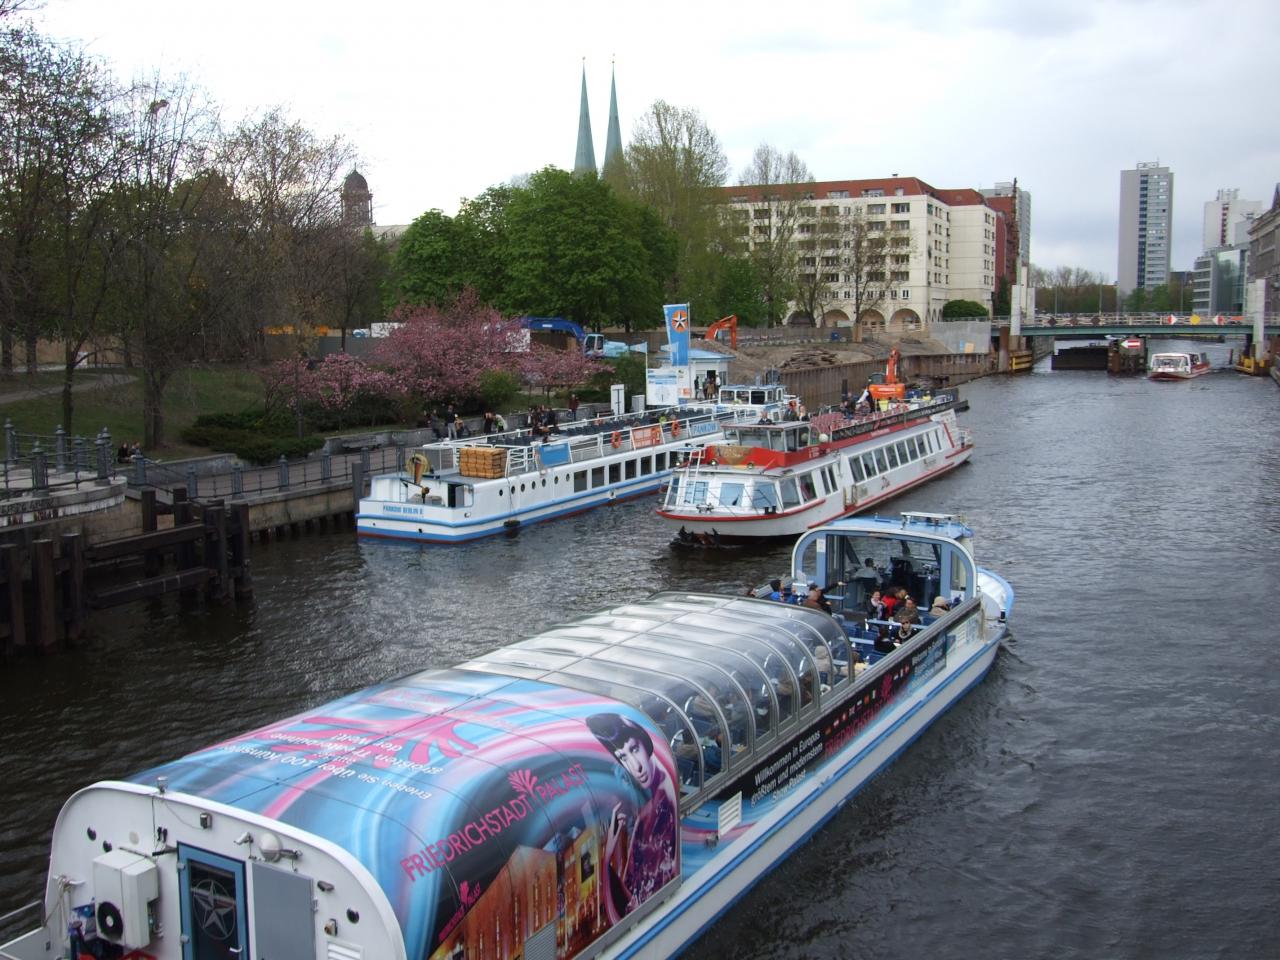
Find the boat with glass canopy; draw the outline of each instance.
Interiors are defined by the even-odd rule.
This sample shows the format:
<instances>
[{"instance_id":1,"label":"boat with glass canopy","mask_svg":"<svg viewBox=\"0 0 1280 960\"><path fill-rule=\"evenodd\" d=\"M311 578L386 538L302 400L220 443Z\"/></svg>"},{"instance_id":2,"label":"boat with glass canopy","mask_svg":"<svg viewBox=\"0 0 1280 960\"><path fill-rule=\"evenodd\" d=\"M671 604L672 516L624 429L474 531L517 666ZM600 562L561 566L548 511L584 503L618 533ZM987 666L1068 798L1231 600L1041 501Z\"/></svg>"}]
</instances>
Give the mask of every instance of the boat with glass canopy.
<instances>
[{"instance_id":1,"label":"boat with glass canopy","mask_svg":"<svg viewBox=\"0 0 1280 960\"><path fill-rule=\"evenodd\" d=\"M1014 599L1007 582L975 565L969 528L952 518L915 515L899 520L845 520L806 535L796 546L790 576L833 584L837 615L761 599L672 590L591 613L446 669L431 669L373 686L122 780L99 782L73 795L57 818L46 894L31 907L35 929L0 947L2 958L37 960L75 956L169 960L370 960L672 956L690 945L740 895L825 823L843 803L984 676L996 655ZM839 592L869 560L881 576L947 594L950 608L889 651L868 646L854 591Z\"/></svg>"}]
</instances>

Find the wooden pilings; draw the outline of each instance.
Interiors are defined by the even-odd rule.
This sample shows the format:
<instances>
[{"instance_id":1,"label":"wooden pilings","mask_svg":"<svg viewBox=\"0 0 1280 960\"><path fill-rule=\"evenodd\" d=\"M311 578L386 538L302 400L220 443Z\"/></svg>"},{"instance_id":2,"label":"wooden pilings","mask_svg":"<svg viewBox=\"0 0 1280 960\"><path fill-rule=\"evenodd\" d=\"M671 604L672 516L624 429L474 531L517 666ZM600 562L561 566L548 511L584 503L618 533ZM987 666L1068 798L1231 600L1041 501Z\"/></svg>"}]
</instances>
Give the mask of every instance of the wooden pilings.
<instances>
[{"instance_id":1,"label":"wooden pilings","mask_svg":"<svg viewBox=\"0 0 1280 960\"><path fill-rule=\"evenodd\" d=\"M154 494L143 498L143 534L87 546L79 533L65 533L56 544L50 539L36 539L28 551L12 544L0 545L0 650L7 652L33 648L41 652L54 648L61 637L72 642L83 634L90 611L176 592L193 597L200 593L217 602L252 596L249 554L249 507L243 503L194 503L175 490L174 527L156 530Z\"/></svg>"}]
</instances>

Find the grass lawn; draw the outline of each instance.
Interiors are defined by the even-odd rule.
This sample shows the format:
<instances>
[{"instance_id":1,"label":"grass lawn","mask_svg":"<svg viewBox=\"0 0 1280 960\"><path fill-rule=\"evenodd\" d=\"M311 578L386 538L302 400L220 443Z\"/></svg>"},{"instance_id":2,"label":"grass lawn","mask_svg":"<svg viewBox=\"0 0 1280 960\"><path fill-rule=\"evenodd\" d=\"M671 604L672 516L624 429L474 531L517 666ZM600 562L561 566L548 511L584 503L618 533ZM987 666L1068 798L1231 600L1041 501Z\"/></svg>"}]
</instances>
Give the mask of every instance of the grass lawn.
<instances>
[{"instance_id":1,"label":"grass lawn","mask_svg":"<svg viewBox=\"0 0 1280 960\"><path fill-rule=\"evenodd\" d=\"M207 454L208 450L183 444L179 432L201 414L235 412L262 405L263 385L256 371L240 366L215 366L183 369L172 376L164 397L166 445L158 451L147 450L148 455L169 459ZM123 441L142 440L142 381L136 370L91 370L75 381L88 383L106 371L135 377L129 382L73 393L73 423L68 432L91 440L105 425L116 447ZM41 372L32 379L23 374L6 381L0 391L0 416L8 418L21 433L51 435L62 421L61 394L56 392L33 399L6 400L4 395L27 389L54 389L61 385L61 373L48 374Z\"/></svg>"}]
</instances>

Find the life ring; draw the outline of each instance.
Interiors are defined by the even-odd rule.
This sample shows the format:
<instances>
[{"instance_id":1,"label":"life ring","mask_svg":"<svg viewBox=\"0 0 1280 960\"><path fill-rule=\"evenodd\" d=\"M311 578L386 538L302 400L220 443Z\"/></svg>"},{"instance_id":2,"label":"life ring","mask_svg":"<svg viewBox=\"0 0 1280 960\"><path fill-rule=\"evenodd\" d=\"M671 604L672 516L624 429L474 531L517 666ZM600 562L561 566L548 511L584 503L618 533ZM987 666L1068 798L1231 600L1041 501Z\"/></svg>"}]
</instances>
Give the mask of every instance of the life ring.
<instances>
[{"instance_id":1,"label":"life ring","mask_svg":"<svg viewBox=\"0 0 1280 960\"><path fill-rule=\"evenodd\" d=\"M611 439L611 444L612 448L616 449L620 448L622 440L620 431L613 431Z\"/></svg>"},{"instance_id":2,"label":"life ring","mask_svg":"<svg viewBox=\"0 0 1280 960\"><path fill-rule=\"evenodd\" d=\"M671 423L671 435L673 439L680 437L681 429L680 422L674 419Z\"/></svg>"}]
</instances>

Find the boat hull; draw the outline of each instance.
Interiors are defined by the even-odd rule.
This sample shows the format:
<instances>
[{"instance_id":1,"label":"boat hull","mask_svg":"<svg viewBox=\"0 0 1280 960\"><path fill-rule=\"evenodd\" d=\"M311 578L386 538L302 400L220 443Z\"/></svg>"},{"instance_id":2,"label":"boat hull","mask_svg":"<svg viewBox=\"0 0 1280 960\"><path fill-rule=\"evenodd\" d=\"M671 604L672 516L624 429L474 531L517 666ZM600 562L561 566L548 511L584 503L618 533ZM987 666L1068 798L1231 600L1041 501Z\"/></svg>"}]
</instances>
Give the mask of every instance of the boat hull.
<instances>
[{"instance_id":1,"label":"boat hull","mask_svg":"<svg viewBox=\"0 0 1280 960\"><path fill-rule=\"evenodd\" d=\"M1183 373L1165 372L1166 371L1148 373L1148 379L1153 381L1170 382L1182 381L1195 379L1208 373L1210 368L1206 367Z\"/></svg>"}]
</instances>

